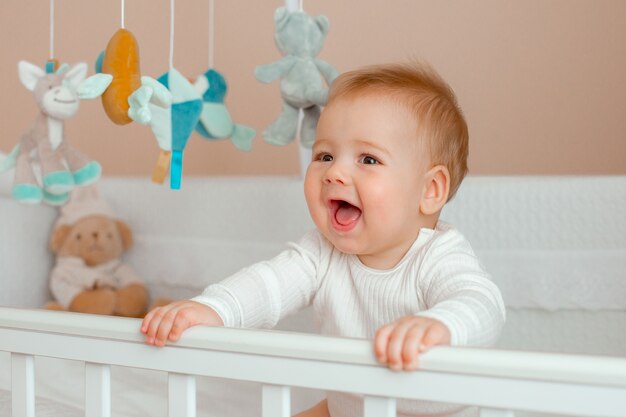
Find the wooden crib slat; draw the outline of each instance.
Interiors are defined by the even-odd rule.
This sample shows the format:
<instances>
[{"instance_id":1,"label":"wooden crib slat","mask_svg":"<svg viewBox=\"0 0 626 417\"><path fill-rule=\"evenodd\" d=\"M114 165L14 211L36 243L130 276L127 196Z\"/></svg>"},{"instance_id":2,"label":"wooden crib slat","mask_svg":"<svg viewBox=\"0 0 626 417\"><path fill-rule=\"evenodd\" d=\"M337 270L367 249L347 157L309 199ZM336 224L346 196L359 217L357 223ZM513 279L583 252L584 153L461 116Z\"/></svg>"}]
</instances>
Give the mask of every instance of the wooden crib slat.
<instances>
[{"instance_id":1,"label":"wooden crib slat","mask_svg":"<svg viewBox=\"0 0 626 417\"><path fill-rule=\"evenodd\" d=\"M364 396L364 417L396 417L396 400L393 398L384 397L368 396Z\"/></svg>"},{"instance_id":2,"label":"wooden crib slat","mask_svg":"<svg viewBox=\"0 0 626 417\"><path fill-rule=\"evenodd\" d=\"M169 373L168 378L168 401L169 417L196 417L196 380L194 376L176 373Z\"/></svg>"},{"instance_id":3,"label":"wooden crib slat","mask_svg":"<svg viewBox=\"0 0 626 417\"><path fill-rule=\"evenodd\" d=\"M265 384L262 388L262 417L289 417L291 412L290 397L290 387L286 386L269 385Z\"/></svg>"},{"instance_id":4,"label":"wooden crib slat","mask_svg":"<svg viewBox=\"0 0 626 417\"><path fill-rule=\"evenodd\" d=\"M110 366L100 364L85 362L85 417L111 417L111 391Z\"/></svg>"},{"instance_id":5,"label":"wooden crib slat","mask_svg":"<svg viewBox=\"0 0 626 417\"><path fill-rule=\"evenodd\" d=\"M34 361L34 357L30 355L15 353L11 353L12 412L12 416L17 417L35 417Z\"/></svg>"},{"instance_id":6,"label":"wooden crib slat","mask_svg":"<svg viewBox=\"0 0 626 417\"><path fill-rule=\"evenodd\" d=\"M480 417L514 417L514 415L513 411L504 409L482 408L480 410Z\"/></svg>"}]
</instances>

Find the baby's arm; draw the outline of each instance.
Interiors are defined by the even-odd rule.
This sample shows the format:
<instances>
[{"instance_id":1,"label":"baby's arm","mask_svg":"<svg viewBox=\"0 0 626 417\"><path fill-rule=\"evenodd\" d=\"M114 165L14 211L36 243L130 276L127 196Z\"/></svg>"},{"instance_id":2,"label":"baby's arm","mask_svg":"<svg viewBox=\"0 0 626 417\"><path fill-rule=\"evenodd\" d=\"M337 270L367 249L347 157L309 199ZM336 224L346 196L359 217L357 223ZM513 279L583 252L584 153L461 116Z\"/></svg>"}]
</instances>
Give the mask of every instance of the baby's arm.
<instances>
[{"instance_id":1,"label":"baby's arm","mask_svg":"<svg viewBox=\"0 0 626 417\"><path fill-rule=\"evenodd\" d=\"M213 309L205 305L189 300L179 301L164 306L155 308L146 315L141 326L141 330L146 336L146 343L164 347L166 340L177 341L185 330L196 325L223 326L223 321Z\"/></svg>"},{"instance_id":2,"label":"baby's arm","mask_svg":"<svg viewBox=\"0 0 626 417\"><path fill-rule=\"evenodd\" d=\"M379 361L388 364L391 369L415 369L418 364L418 354L436 345L473 346L488 346L493 344L497 339L505 320L505 308L500 292L483 268L466 240L458 231L452 230L441 236L432 246L416 274L418 296L427 308L411 316L404 317L380 328L375 336L375 353Z\"/></svg>"},{"instance_id":3,"label":"baby's arm","mask_svg":"<svg viewBox=\"0 0 626 417\"><path fill-rule=\"evenodd\" d=\"M271 260L257 263L234 274L219 283L208 286L203 293L191 300L177 302L152 310L143 320L141 331L146 334L146 343L163 346L167 340L176 341L184 330L192 326L199 325L257 328L271 328L283 317L299 310L310 303L318 285L315 272L322 242L318 231L306 234L297 244L290 244L288 248Z\"/></svg>"}]
</instances>

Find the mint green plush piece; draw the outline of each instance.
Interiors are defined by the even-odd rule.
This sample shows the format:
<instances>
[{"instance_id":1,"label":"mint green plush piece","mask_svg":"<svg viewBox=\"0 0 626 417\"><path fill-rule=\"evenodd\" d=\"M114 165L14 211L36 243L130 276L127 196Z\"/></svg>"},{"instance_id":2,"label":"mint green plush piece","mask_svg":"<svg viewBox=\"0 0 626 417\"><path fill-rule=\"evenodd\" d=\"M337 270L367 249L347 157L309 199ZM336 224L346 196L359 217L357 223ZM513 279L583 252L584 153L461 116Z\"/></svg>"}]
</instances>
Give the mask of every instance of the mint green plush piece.
<instances>
[{"instance_id":1,"label":"mint green plush piece","mask_svg":"<svg viewBox=\"0 0 626 417\"><path fill-rule=\"evenodd\" d=\"M223 103L216 103L204 102L202 112L200 116L200 122L208 132L212 136L216 138L226 138L230 136L233 130L233 122L227 109Z\"/></svg>"},{"instance_id":2,"label":"mint green plush piece","mask_svg":"<svg viewBox=\"0 0 626 417\"><path fill-rule=\"evenodd\" d=\"M43 187L48 193L57 195L64 194L69 192L73 189L75 184L73 176L70 172L66 171L56 171L43 176L42 183L43 181Z\"/></svg>"},{"instance_id":3,"label":"mint green plush piece","mask_svg":"<svg viewBox=\"0 0 626 417\"><path fill-rule=\"evenodd\" d=\"M256 134L255 130L245 125L235 124L233 132L231 138L233 145L238 149L244 151L250 151L252 147L252 142Z\"/></svg>"},{"instance_id":4,"label":"mint green plush piece","mask_svg":"<svg viewBox=\"0 0 626 417\"><path fill-rule=\"evenodd\" d=\"M44 191L43 194L43 201L48 204L52 206L59 206L63 205L69 200L70 194L71 193L66 193L57 195L48 193L49 192Z\"/></svg>"},{"instance_id":5,"label":"mint green plush piece","mask_svg":"<svg viewBox=\"0 0 626 417\"><path fill-rule=\"evenodd\" d=\"M96 161L91 161L83 167L76 171L72 173L73 175L74 182L76 185L83 186L89 185L94 183L100 178L102 170L101 165Z\"/></svg>"},{"instance_id":6,"label":"mint green plush piece","mask_svg":"<svg viewBox=\"0 0 626 417\"><path fill-rule=\"evenodd\" d=\"M199 77L194 85L197 90L202 93L203 103L203 107L198 124L197 123L195 131L208 140L220 140L229 138L236 148L243 151L247 151L251 150L253 140L256 135L256 131L248 126L234 123L225 104L225 98L228 87L224 76L214 69L211 68Z\"/></svg>"},{"instance_id":7,"label":"mint green plush piece","mask_svg":"<svg viewBox=\"0 0 626 417\"><path fill-rule=\"evenodd\" d=\"M23 203L30 204L38 204L42 201L43 197L43 193L41 189L35 185L31 184L18 184L13 187L12 192L12 197L16 200Z\"/></svg>"},{"instance_id":8,"label":"mint green plush piece","mask_svg":"<svg viewBox=\"0 0 626 417\"><path fill-rule=\"evenodd\" d=\"M0 174L5 172L12 168L14 166L15 166L17 155L19 154L20 148L20 144L16 144L10 154L0 161Z\"/></svg>"}]
</instances>

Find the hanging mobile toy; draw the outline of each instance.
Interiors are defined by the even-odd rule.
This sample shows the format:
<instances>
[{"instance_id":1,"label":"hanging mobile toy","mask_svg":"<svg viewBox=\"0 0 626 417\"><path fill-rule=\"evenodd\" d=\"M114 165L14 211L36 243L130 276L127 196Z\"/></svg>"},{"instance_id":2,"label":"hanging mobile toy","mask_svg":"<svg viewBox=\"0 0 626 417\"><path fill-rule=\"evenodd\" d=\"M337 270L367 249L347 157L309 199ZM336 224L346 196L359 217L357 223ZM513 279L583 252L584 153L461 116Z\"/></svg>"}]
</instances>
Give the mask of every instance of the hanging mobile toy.
<instances>
[{"instance_id":1,"label":"hanging mobile toy","mask_svg":"<svg viewBox=\"0 0 626 417\"><path fill-rule=\"evenodd\" d=\"M209 70L198 77L194 85L198 92L202 94L203 106L199 121L195 128L196 132L208 140L218 140L230 138L236 148L243 151L249 151L252 146L252 141L256 134L255 130L244 125L234 123L224 102L224 98L227 91L227 84L224 76L214 69L213 61L214 53L214 0L209 0L209 7L210 11L209 18Z\"/></svg>"},{"instance_id":2,"label":"hanging mobile toy","mask_svg":"<svg viewBox=\"0 0 626 417\"><path fill-rule=\"evenodd\" d=\"M171 0L170 5L171 12L170 21L170 47L169 70L157 80L170 91L172 96L172 105L168 108L160 108L151 104L150 109L153 115L149 123L161 150L152 178L155 183L163 183L169 169L170 172L170 189L180 189L182 177L183 152L189 138L198 122L202 108L202 98L190 82L177 70L173 66L174 30L174 0Z\"/></svg>"},{"instance_id":3,"label":"hanging mobile toy","mask_svg":"<svg viewBox=\"0 0 626 417\"><path fill-rule=\"evenodd\" d=\"M139 57L139 47L133 34L124 28L124 0L122 0L121 7L122 12L121 27L110 40L105 50L99 56L96 62L96 73L80 84L78 92L81 99L93 99L101 96L104 109L109 118L115 123L121 125L127 124L133 121L146 125L151 120L151 113L148 102L163 108L169 107L171 103L171 93L154 79L140 74Z\"/></svg>"},{"instance_id":4,"label":"hanging mobile toy","mask_svg":"<svg viewBox=\"0 0 626 417\"><path fill-rule=\"evenodd\" d=\"M304 115L301 128L300 139L302 146L310 148L315 140L315 131L321 110L327 101L328 91L323 82L330 86L339 73L325 61L315 58L322 48L324 39L329 28L329 20L324 16L311 17L302 10L290 12L286 7L281 7L276 10L274 17L276 27L275 34L275 43L283 55L282 59L269 64L256 66L255 77L263 83L269 83L280 78L281 94L283 101L283 111L274 122L265 129L263 136L266 142L277 145L286 145L295 138L298 130L299 109L302 109Z\"/></svg>"},{"instance_id":5,"label":"hanging mobile toy","mask_svg":"<svg viewBox=\"0 0 626 417\"><path fill-rule=\"evenodd\" d=\"M84 186L99 180L102 168L98 162L90 159L69 144L64 135L64 120L73 117L79 109L79 99L76 92L77 85L86 78L87 67L86 63L80 63L71 68L66 64L59 66L57 61L51 58L43 69L26 61L19 61L18 68L20 80L28 90L32 91L40 111L31 129L26 132L7 158L0 163L0 173L15 166L15 176L12 191L13 198L22 203L36 204L43 201L51 205L63 205L69 198L69 192L76 186ZM54 57L54 0L50 0L50 56Z\"/></svg>"}]
</instances>

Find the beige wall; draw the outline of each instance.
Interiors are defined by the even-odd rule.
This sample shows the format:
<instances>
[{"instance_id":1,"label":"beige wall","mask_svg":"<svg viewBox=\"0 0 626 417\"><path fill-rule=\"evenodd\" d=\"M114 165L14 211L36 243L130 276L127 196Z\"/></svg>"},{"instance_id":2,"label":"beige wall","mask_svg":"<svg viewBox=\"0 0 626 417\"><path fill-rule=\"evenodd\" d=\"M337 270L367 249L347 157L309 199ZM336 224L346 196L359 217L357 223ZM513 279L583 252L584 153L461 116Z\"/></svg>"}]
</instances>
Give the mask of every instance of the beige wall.
<instances>
[{"instance_id":1,"label":"beige wall","mask_svg":"<svg viewBox=\"0 0 626 417\"><path fill-rule=\"evenodd\" d=\"M626 174L626 1L590 0L463 1L369 0L305 0L304 5L309 14L327 14L332 25L321 57L343 71L366 64L404 60L415 56L429 61L452 85L466 114L470 129L470 171L475 174ZM280 113L278 82L265 86L254 80L253 71L256 64L272 62L280 57L273 43L273 12L282 0L216 0L216 67L227 77L230 87L227 103L234 120L254 127L260 132ZM41 65L48 56L48 0L2 0L0 15L0 73L5 83L0 96L0 151L8 152L32 121L36 111L30 95L19 82L15 63L22 58ZM99 101L84 101L78 116L66 123L67 139L103 164L106 175L150 175L158 150L149 128L134 124L118 127L105 117ZM119 25L119 0L56 0L56 56L64 62L87 61L90 66ZM185 174L298 174L298 161L296 144L279 148L264 144L258 135L251 153L237 152L229 142L206 142L193 134L185 155ZM157 77L168 68L169 0L127 0L126 5L126 27L135 33L141 47L142 73ZM194 78L207 68L208 0L181 0L177 1L175 66L183 73Z\"/></svg>"}]
</instances>

